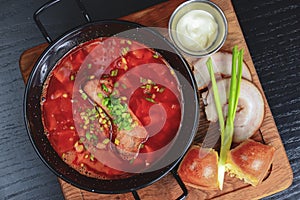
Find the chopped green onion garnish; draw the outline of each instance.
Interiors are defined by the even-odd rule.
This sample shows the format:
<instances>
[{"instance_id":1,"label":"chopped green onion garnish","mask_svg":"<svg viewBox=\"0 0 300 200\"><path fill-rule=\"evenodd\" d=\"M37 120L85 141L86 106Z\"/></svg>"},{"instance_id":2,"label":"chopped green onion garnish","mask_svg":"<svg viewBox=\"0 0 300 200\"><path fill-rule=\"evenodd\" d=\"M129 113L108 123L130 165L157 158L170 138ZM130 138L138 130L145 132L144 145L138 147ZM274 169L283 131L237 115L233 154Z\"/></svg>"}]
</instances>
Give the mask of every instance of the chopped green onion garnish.
<instances>
[{"instance_id":1,"label":"chopped green onion garnish","mask_svg":"<svg viewBox=\"0 0 300 200\"><path fill-rule=\"evenodd\" d=\"M101 93L97 93L97 96L101 99L103 99L103 94Z\"/></svg>"},{"instance_id":2,"label":"chopped green onion garnish","mask_svg":"<svg viewBox=\"0 0 300 200\"><path fill-rule=\"evenodd\" d=\"M140 83L146 83L147 79L140 77Z\"/></svg>"},{"instance_id":3,"label":"chopped green onion garnish","mask_svg":"<svg viewBox=\"0 0 300 200\"><path fill-rule=\"evenodd\" d=\"M114 77L115 75L116 77L118 73L118 69L115 69L111 71L110 75Z\"/></svg>"},{"instance_id":4,"label":"chopped green onion garnish","mask_svg":"<svg viewBox=\"0 0 300 200\"><path fill-rule=\"evenodd\" d=\"M122 129L127 130L129 131L130 130L132 130L132 129L131 125L128 125L126 126Z\"/></svg>"},{"instance_id":5,"label":"chopped green onion garnish","mask_svg":"<svg viewBox=\"0 0 300 200\"><path fill-rule=\"evenodd\" d=\"M129 47L124 47L126 48L122 48L121 53L123 56L127 54L129 51L130 50Z\"/></svg>"},{"instance_id":6,"label":"chopped green onion garnish","mask_svg":"<svg viewBox=\"0 0 300 200\"><path fill-rule=\"evenodd\" d=\"M116 97L112 95L108 96L110 97L104 97L102 100L102 105L107 107L112 117L114 124L116 124L117 125L119 130L132 130L133 126L132 127L133 121L132 117L130 114L128 110L128 105L124 102L122 102L122 100L124 101L128 98L126 97ZM108 120L110 119L104 119L100 113L101 118L99 119L99 123L106 125L111 125L111 121Z\"/></svg>"},{"instance_id":7,"label":"chopped green onion garnish","mask_svg":"<svg viewBox=\"0 0 300 200\"><path fill-rule=\"evenodd\" d=\"M81 137L80 136L79 142L82 143L85 141L85 138Z\"/></svg>"},{"instance_id":8,"label":"chopped green onion garnish","mask_svg":"<svg viewBox=\"0 0 300 200\"><path fill-rule=\"evenodd\" d=\"M81 96L83 100L86 100L88 97L85 93L81 93Z\"/></svg>"},{"instance_id":9,"label":"chopped green onion garnish","mask_svg":"<svg viewBox=\"0 0 300 200\"><path fill-rule=\"evenodd\" d=\"M165 88L163 87L159 89L159 93L160 93L164 92Z\"/></svg>"},{"instance_id":10,"label":"chopped green onion garnish","mask_svg":"<svg viewBox=\"0 0 300 200\"><path fill-rule=\"evenodd\" d=\"M155 84L151 79L147 79L147 83L150 84L156 85Z\"/></svg>"},{"instance_id":11,"label":"chopped green onion garnish","mask_svg":"<svg viewBox=\"0 0 300 200\"><path fill-rule=\"evenodd\" d=\"M135 159L131 159L129 163L132 164L133 164L133 163Z\"/></svg>"},{"instance_id":12,"label":"chopped green onion garnish","mask_svg":"<svg viewBox=\"0 0 300 200\"><path fill-rule=\"evenodd\" d=\"M115 82L114 86L115 88L119 87L119 82Z\"/></svg>"},{"instance_id":13,"label":"chopped green onion garnish","mask_svg":"<svg viewBox=\"0 0 300 200\"><path fill-rule=\"evenodd\" d=\"M85 136L90 142L91 138L91 134L88 132L87 131Z\"/></svg>"},{"instance_id":14,"label":"chopped green onion garnish","mask_svg":"<svg viewBox=\"0 0 300 200\"><path fill-rule=\"evenodd\" d=\"M106 98L103 98L102 103L103 106L107 106L109 104L110 100L108 97L104 97Z\"/></svg>"},{"instance_id":15,"label":"chopped green onion garnish","mask_svg":"<svg viewBox=\"0 0 300 200\"><path fill-rule=\"evenodd\" d=\"M72 76L71 74L70 79L72 82L75 78L75 76L73 75Z\"/></svg>"},{"instance_id":16,"label":"chopped green onion garnish","mask_svg":"<svg viewBox=\"0 0 300 200\"><path fill-rule=\"evenodd\" d=\"M157 55L157 51L154 55L153 53L153 58L159 58L158 53Z\"/></svg>"},{"instance_id":17,"label":"chopped green onion garnish","mask_svg":"<svg viewBox=\"0 0 300 200\"><path fill-rule=\"evenodd\" d=\"M105 139L101 142L106 145L107 144L110 142L110 139L108 138Z\"/></svg>"},{"instance_id":18,"label":"chopped green onion garnish","mask_svg":"<svg viewBox=\"0 0 300 200\"><path fill-rule=\"evenodd\" d=\"M98 139L97 135L93 134L91 135L92 137L92 139L97 140L98 140Z\"/></svg>"},{"instance_id":19,"label":"chopped green onion garnish","mask_svg":"<svg viewBox=\"0 0 300 200\"><path fill-rule=\"evenodd\" d=\"M92 153L90 156L90 160L93 161L94 161L94 155Z\"/></svg>"},{"instance_id":20,"label":"chopped green onion garnish","mask_svg":"<svg viewBox=\"0 0 300 200\"><path fill-rule=\"evenodd\" d=\"M95 120L95 116L93 116L89 117L90 120L93 121Z\"/></svg>"},{"instance_id":21,"label":"chopped green onion garnish","mask_svg":"<svg viewBox=\"0 0 300 200\"><path fill-rule=\"evenodd\" d=\"M121 85L123 89L127 89L127 86L125 84L121 84Z\"/></svg>"},{"instance_id":22,"label":"chopped green onion garnish","mask_svg":"<svg viewBox=\"0 0 300 200\"><path fill-rule=\"evenodd\" d=\"M152 86L151 84L147 84L146 87L147 90L151 90Z\"/></svg>"},{"instance_id":23,"label":"chopped green onion garnish","mask_svg":"<svg viewBox=\"0 0 300 200\"><path fill-rule=\"evenodd\" d=\"M155 100L151 98L145 97L146 100L153 103L157 103L156 102Z\"/></svg>"},{"instance_id":24,"label":"chopped green onion garnish","mask_svg":"<svg viewBox=\"0 0 300 200\"><path fill-rule=\"evenodd\" d=\"M106 85L104 84L102 84L102 87L103 91L108 92L109 91Z\"/></svg>"},{"instance_id":25,"label":"chopped green onion garnish","mask_svg":"<svg viewBox=\"0 0 300 200\"><path fill-rule=\"evenodd\" d=\"M88 69L91 69L92 68L92 64L88 64Z\"/></svg>"}]
</instances>

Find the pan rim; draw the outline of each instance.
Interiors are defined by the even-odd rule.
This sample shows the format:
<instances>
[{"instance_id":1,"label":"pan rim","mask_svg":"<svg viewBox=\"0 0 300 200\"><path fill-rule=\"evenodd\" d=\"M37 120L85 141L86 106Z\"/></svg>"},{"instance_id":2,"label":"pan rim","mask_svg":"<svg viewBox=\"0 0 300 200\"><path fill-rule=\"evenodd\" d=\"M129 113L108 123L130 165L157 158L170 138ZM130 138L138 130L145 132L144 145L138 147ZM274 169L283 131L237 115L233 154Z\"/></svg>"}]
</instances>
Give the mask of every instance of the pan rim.
<instances>
[{"instance_id":1,"label":"pan rim","mask_svg":"<svg viewBox=\"0 0 300 200\"><path fill-rule=\"evenodd\" d=\"M25 88L23 105L24 119L27 133L29 137L31 143L39 157L42 161L55 175L68 183L77 187L91 192L95 192L105 194L111 194L131 192L148 186L152 184L162 178L174 168L180 161L184 154L192 143L195 134L197 130L197 126L199 117L199 107L198 103L199 101L198 92L195 79L191 71L188 66L188 63L175 47L160 34L150 29L151 33L160 38L164 40L176 53L179 56L180 60L186 68L189 76L191 79L191 84L194 90L195 108L195 117L192 132L188 134L190 135L189 140L181 156L176 160L167 166L159 170L152 172L148 172L151 174L158 174L152 179L146 183L138 185L134 187L129 189L117 190L101 190L101 188L95 188L87 187L81 184L79 184L68 178L63 174L59 173L54 167L49 164L38 148L37 143L32 136L30 125L28 118L27 111L28 99L27 99L29 91L33 83L34 77L38 71L38 67L41 62L44 58L57 43L71 35L75 34L79 31L87 27L105 23L120 23L138 28L148 28L141 25L133 22L121 20L101 20L82 25L75 28L65 33L61 36L53 41L43 52L35 64L30 74ZM133 176L142 176L148 173L143 173L139 174ZM127 180L125 179L117 179L120 180ZM89 179L95 179L90 177L89 177Z\"/></svg>"}]
</instances>

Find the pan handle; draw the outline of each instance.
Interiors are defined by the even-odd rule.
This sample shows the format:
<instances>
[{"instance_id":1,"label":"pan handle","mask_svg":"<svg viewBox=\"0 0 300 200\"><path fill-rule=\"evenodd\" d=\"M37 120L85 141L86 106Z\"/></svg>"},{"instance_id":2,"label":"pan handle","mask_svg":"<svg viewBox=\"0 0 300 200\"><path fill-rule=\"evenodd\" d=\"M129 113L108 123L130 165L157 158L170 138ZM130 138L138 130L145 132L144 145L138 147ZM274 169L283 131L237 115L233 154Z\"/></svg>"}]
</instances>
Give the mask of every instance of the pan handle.
<instances>
[{"instance_id":1,"label":"pan handle","mask_svg":"<svg viewBox=\"0 0 300 200\"><path fill-rule=\"evenodd\" d=\"M44 25L41 22L39 17L41 13L50 7L61 1L62 0L50 0L50 1L46 3L42 6L34 13L33 17L35 22L37 26L48 43L52 43L53 40L52 39L46 30ZM76 2L87 23L91 22L91 19L84 5L81 0L76 0Z\"/></svg>"},{"instance_id":2,"label":"pan handle","mask_svg":"<svg viewBox=\"0 0 300 200\"><path fill-rule=\"evenodd\" d=\"M182 200L186 198L188 194L188 191L186 187L178 174L176 169L172 169L174 170L171 170L171 173L176 180L180 187L183 193L177 198L175 199L178 200ZM132 191L132 194L135 200L140 200L140 198L137 192L138 191Z\"/></svg>"},{"instance_id":3,"label":"pan handle","mask_svg":"<svg viewBox=\"0 0 300 200\"><path fill-rule=\"evenodd\" d=\"M183 193L176 199L178 200L182 200L186 198L188 194L188 191L185 185L178 174L176 169L173 169L171 172L173 176L176 180L180 187Z\"/></svg>"}]
</instances>

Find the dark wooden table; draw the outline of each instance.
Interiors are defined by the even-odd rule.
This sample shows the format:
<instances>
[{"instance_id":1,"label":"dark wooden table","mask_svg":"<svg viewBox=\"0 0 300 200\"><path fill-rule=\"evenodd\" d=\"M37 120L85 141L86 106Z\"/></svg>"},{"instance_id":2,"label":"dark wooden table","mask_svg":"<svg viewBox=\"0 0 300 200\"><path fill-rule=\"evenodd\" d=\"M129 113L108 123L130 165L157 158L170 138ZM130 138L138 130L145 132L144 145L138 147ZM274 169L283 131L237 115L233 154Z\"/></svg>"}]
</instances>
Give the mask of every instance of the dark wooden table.
<instances>
[{"instance_id":1,"label":"dark wooden table","mask_svg":"<svg viewBox=\"0 0 300 200\"><path fill-rule=\"evenodd\" d=\"M300 147L300 69L300 0L268 0L262 1L232 0L257 71L265 93L274 117L294 173L294 180L291 187L266 199L300 199ZM33 21L32 16L33 12L47 0L36 1L32 0L12 0L6 1L0 0L0 138L0 199L64 199L56 178L44 164L40 161L31 144L26 133L23 118L23 100L24 86L18 65L19 57L24 50L45 42ZM162 1L163 0L133 0L129 1L117 0L111 0L107 1L85 0L93 19L117 18ZM73 0L64 0L61 7L54 7L52 11L42 16L53 37L57 36L68 29L83 22L74 5Z\"/></svg>"}]
</instances>

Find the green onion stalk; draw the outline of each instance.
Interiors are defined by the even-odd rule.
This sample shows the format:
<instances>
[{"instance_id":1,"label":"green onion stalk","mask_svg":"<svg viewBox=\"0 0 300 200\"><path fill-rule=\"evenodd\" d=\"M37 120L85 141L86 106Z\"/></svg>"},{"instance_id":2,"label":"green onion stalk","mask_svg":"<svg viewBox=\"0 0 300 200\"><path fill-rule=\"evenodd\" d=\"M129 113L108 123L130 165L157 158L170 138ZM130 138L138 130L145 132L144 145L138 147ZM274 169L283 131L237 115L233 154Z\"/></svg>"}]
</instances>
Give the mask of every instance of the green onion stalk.
<instances>
[{"instance_id":1,"label":"green onion stalk","mask_svg":"<svg viewBox=\"0 0 300 200\"><path fill-rule=\"evenodd\" d=\"M240 91L240 86L242 74L242 68L244 49L238 51L237 46L234 46L232 56L232 70L230 86L230 91L228 101L228 111L226 121L225 123L222 110L222 106L220 100L218 89L216 81L214 74L212 60L213 59L209 58L206 64L211 78L215 104L219 121L221 139L221 143L220 154L218 164L218 181L219 187L222 191L223 186L225 170L225 166L227 159L227 155L230 150L233 135L234 131L234 122Z\"/></svg>"}]
</instances>

